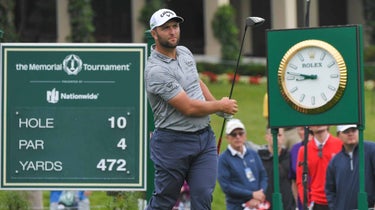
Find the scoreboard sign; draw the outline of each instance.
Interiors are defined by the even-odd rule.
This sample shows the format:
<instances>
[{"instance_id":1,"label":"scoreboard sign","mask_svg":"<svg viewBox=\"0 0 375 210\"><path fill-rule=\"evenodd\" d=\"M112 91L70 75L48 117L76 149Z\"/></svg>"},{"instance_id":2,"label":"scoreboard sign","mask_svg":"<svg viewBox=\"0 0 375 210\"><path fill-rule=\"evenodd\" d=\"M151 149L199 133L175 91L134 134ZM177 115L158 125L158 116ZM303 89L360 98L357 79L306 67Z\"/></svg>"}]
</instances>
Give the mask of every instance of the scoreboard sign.
<instances>
[{"instance_id":1,"label":"scoreboard sign","mask_svg":"<svg viewBox=\"0 0 375 210\"><path fill-rule=\"evenodd\" d=\"M24 189L89 189L146 190L146 122L146 100L143 81L143 75L147 53L147 44L18 44L2 43L1 48L1 154L1 188Z\"/></svg>"}]
</instances>

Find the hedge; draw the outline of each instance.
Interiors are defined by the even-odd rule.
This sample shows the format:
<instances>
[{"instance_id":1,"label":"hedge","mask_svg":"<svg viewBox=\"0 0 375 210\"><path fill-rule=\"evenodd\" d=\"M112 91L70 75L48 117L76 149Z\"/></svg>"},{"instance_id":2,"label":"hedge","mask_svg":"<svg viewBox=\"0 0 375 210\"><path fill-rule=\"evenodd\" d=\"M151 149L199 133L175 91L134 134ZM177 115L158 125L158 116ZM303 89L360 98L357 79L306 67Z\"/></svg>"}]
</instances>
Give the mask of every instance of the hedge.
<instances>
[{"instance_id":1,"label":"hedge","mask_svg":"<svg viewBox=\"0 0 375 210\"><path fill-rule=\"evenodd\" d=\"M202 62L198 62L197 65L198 70L200 73L205 72L210 72L217 75L224 74L233 73L235 72L236 64L226 63L216 63ZM267 65L256 63L248 63L246 64L240 64L238 68L238 72L236 72L240 75L251 76L259 76L263 77L266 76ZM364 79L367 80L375 80L375 62L366 62L364 65Z\"/></svg>"}]
</instances>

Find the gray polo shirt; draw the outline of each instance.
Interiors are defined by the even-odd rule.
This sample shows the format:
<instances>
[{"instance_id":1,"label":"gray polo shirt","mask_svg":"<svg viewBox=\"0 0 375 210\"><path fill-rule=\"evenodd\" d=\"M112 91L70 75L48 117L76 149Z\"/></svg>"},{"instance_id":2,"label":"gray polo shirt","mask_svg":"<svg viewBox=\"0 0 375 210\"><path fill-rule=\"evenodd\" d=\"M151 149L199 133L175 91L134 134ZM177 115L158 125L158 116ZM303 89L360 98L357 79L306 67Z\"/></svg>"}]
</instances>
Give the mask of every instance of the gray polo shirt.
<instances>
[{"instance_id":1,"label":"gray polo shirt","mask_svg":"<svg viewBox=\"0 0 375 210\"><path fill-rule=\"evenodd\" d=\"M177 49L177 58L173 59L161 54L155 50L152 50L145 69L145 86L149 102L154 114L154 122L156 128L165 128L180 131L192 132L203 129L209 125L209 116L199 117L189 117L184 115L172 106L168 104L168 101L184 90L190 98L205 101L200 85L200 81L193 55L186 47L178 46Z\"/></svg>"}]
</instances>

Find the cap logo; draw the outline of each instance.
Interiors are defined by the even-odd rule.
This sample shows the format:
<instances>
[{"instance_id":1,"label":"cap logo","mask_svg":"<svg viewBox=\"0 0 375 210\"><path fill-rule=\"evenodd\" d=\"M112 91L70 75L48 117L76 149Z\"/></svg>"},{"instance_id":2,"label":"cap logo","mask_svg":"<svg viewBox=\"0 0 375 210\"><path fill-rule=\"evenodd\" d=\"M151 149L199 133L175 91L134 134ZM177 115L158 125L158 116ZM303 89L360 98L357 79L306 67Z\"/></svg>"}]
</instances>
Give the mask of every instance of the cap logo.
<instances>
[{"instance_id":1,"label":"cap logo","mask_svg":"<svg viewBox=\"0 0 375 210\"><path fill-rule=\"evenodd\" d=\"M160 26L164 24L169 20L174 19L172 18L176 19L176 21L180 22L180 23L184 21L184 19L176 15L177 14L173 11L168 9L160 9L153 14L150 19L150 29L154 29L155 27Z\"/></svg>"},{"instance_id":2,"label":"cap logo","mask_svg":"<svg viewBox=\"0 0 375 210\"><path fill-rule=\"evenodd\" d=\"M172 12L170 11L164 11L160 16L162 19L164 16L168 16L168 17L176 15Z\"/></svg>"}]
</instances>

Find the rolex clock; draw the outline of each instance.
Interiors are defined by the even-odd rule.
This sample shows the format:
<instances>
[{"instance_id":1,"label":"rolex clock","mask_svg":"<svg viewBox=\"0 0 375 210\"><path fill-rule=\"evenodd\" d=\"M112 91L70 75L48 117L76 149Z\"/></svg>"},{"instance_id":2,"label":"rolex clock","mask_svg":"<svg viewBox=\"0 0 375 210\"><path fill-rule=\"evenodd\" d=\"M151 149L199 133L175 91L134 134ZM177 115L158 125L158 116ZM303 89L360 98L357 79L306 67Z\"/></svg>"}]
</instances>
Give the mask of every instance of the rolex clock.
<instances>
[{"instance_id":1,"label":"rolex clock","mask_svg":"<svg viewBox=\"0 0 375 210\"><path fill-rule=\"evenodd\" d=\"M278 81L282 96L292 108L302 113L311 114L315 114L324 112L334 106L341 99L347 83L347 71L345 62L339 51L334 47L328 43L320 40L306 40L298 43L291 47L284 55L280 63L278 71Z\"/></svg>"}]
</instances>

